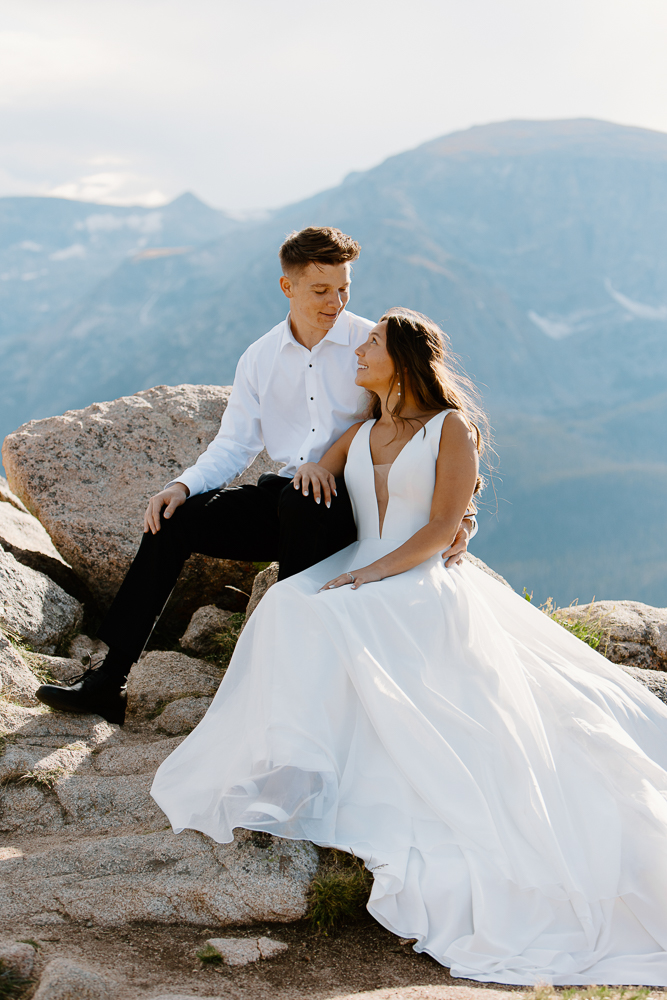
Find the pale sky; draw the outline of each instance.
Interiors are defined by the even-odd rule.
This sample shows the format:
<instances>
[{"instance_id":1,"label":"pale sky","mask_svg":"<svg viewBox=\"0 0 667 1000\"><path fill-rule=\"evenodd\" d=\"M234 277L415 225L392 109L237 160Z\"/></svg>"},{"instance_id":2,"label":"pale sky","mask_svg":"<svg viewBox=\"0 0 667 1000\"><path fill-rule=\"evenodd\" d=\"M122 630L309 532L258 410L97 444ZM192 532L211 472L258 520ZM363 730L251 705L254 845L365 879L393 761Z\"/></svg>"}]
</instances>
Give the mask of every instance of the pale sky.
<instances>
[{"instance_id":1,"label":"pale sky","mask_svg":"<svg viewBox=\"0 0 667 1000\"><path fill-rule=\"evenodd\" d=\"M397 153L443 134L472 125L515 118L593 117L667 132L667 0L347 0L105 0L0 0L0 194L53 194L115 204L160 204L189 189L216 207L239 213L280 206L338 184L349 171L366 169Z\"/></svg>"}]
</instances>

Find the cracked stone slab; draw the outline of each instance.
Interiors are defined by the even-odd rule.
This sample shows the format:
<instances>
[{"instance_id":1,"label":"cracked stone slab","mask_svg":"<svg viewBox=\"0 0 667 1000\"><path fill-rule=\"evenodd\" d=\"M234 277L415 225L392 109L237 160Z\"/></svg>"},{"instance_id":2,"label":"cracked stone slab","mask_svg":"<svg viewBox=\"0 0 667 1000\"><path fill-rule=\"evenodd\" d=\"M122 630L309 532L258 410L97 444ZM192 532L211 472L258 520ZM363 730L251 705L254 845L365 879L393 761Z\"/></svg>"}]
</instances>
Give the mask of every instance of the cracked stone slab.
<instances>
[{"instance_id":1,"label":"cracked stone slab","mask_svg":"<svg viewBox=\"0 0 667 1000\"><path fill-rule=\"evenodd\" d=\"M57 781L53 790L64 813L64 823L86 833L109 831L121 828L139 827L144 831L164 828L167 819L149 794L153 778L152 774L145 775L120 775L112 777L79 775L66 776Z\"/></svg>"},{"instance_id":2,"label":"cracked stone slab","mask_svg":"<svg viewBox=\"0 0 667 1000\"><path fill-rule=\"evenodd\" d=\"M312 844L273 838L270 847L258 851L253 835L241 830L233 844L218 845L198 832L187 831L177 836L169 831L110 837L82 837L76 845L56 846L43 852L0 859L0 910L6 919L30 918L35 914L58 914L63 918L110 926L138 920L225 926L258 922L285 922L304 918L308 907L308 890L318 864L318 852Z\"/></svg>"},{"instance_id":3,"label":"cracked stone slab","mask_svg":"<svg viewBox=\"0 0 667 1000\"><path fill-rule=\"evenodd\" d=\"M92 765L97 772L103 775L148 774L154 775L160 765L175 749L182 742L182 738L161 739L155 742L130 746L123 745L104 747L92 756Z\"/></svg>"}]
</instances>

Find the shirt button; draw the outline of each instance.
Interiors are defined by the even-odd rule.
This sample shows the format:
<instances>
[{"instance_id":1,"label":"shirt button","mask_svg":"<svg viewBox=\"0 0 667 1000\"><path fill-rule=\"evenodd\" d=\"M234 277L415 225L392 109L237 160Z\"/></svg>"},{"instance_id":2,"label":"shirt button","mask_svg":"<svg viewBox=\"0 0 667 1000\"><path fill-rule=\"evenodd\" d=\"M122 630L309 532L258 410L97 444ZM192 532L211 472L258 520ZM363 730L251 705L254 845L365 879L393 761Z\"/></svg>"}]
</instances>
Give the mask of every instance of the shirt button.
<instances>
[{"instance_id":1,"label":"shirt button","mask_svg":"<svg viewBox=\"0 0 667 1000\"><path fill-rule=\"evenodd\" d=\"M315 430L313 427L312 432L315 432Z\"/></svg>"},{"instance_id":2,"label":"shirt button","mask_svg":"<svg viewBox=\"0 0 667 1000\"><path fill-rule=\"evenodd\" d=\"M315 397L310 397L311 402L314 398Z\"/></svg>"},{"instance_id":3,"label":"shirt button","mask_svg":"<svg viewBox=\"0 0 667 1000\"><path fill-rule=\"evenodd\" d=\"M312 368L313 367L312 363L308 365L310 366L308 367Z\"/></svg>"}]
</instances>

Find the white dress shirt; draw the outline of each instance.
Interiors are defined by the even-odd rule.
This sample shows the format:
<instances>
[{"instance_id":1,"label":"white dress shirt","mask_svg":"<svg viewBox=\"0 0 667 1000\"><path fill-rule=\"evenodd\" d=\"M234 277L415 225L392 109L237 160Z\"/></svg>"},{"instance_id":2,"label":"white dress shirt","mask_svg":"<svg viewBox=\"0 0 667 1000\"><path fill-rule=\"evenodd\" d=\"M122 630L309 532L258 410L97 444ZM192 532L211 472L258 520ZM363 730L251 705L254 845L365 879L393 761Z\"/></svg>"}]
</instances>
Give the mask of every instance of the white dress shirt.
<instances>
[{"instance_id":1,"label":"white dress shirt","mask_svg":"<svg viewBox=\"0 0 667 1000\"><path fill-rule=\"evenodd\" d=\"M304 462L319 461L331 445L358 419L365 404L365 391L355 384L357 364L355 349L367 340L368 333L375 323L344 310L323 339L310 351L294 339L288 317L249 347L239 360L229 402L223 415L219 432L196 463L175 480L185 484L193 495L226 486L247 468L264 447L274 461L285 464L278 474L290 479Z\"/></svg>"}]
</instances>

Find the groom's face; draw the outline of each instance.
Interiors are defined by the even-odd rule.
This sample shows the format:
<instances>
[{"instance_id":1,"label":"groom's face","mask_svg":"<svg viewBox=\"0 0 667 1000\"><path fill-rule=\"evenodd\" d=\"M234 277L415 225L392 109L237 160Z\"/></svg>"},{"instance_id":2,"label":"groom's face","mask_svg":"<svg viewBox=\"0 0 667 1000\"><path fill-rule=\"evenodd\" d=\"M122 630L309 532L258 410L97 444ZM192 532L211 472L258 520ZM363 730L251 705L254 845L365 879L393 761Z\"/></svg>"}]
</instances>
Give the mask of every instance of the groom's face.
<instances>
[{"instance_id":1,"label":"groom's face","mask_svg":"<svg viewBox=\"0 0 667 1000\"><path fill-rule=\"evenodd\" d=\"M280 282L283 292L290 300L290 311L297 328L304 327L325 331L331 329L350 298L350 263L331 265L310 263L305 269L283 276Z\"/></svg>"}]
</instances>

